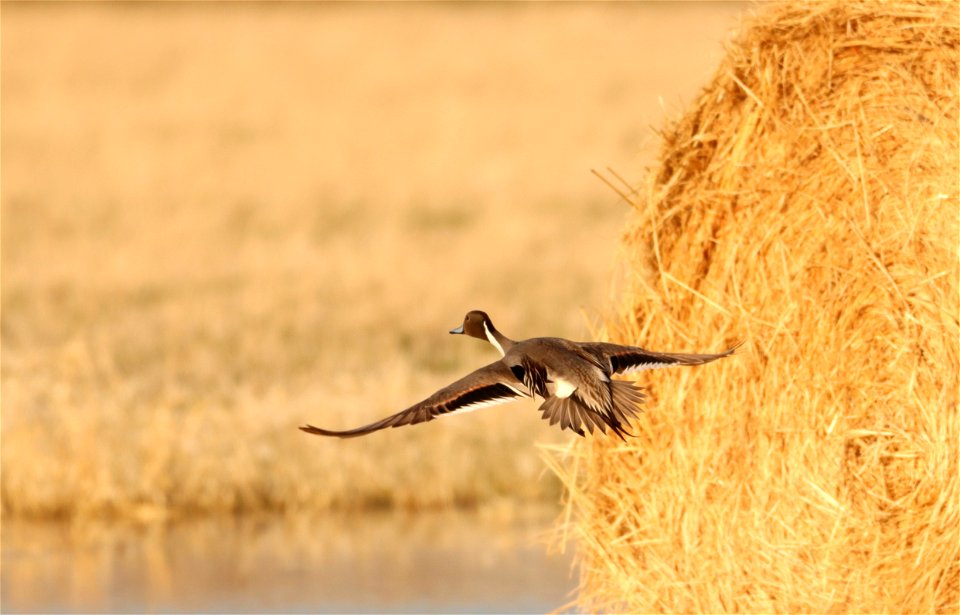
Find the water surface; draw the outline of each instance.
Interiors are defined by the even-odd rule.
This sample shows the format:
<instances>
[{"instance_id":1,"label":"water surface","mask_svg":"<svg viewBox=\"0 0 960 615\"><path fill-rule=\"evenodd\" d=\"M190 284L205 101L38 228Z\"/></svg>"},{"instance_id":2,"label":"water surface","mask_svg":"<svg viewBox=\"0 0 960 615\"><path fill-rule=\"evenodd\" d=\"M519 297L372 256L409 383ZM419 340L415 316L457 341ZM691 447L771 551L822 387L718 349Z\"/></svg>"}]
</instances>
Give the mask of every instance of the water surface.
<instances>
[{"instance_id":1,"label":"water surface","mask_svg":"<svg viewBox=\"0 0 960 615\"><path fill-rule=\"evenodd\" d=\"M28 522L4 518L2 531L2 612L339 612L546 612L566 605L575 584L570 553L549 555L546 537L553 522L553 512L506 515L446 512L333 514L286 517L230 517L145 525L98 522L78 524Z\"/></svg>"}]
</instances>

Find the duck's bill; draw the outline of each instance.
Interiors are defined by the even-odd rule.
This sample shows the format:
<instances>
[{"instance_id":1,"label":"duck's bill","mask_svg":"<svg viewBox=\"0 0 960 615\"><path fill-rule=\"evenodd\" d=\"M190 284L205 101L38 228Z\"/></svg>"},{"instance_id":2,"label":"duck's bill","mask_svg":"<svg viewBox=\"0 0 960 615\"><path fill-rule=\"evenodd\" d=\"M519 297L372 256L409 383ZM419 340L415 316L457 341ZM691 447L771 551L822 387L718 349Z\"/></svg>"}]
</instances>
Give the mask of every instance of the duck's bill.
<instances>
[{"instance_id":1,"label":"duck's bill","mask_svg":"<svg viewBox=\"0 0 960 615\"><path fill-rule=\"evenodd\" d=\"M450 334L463 334L464 332L463 325L449 331Z\"/></svg>"}]
</instances>

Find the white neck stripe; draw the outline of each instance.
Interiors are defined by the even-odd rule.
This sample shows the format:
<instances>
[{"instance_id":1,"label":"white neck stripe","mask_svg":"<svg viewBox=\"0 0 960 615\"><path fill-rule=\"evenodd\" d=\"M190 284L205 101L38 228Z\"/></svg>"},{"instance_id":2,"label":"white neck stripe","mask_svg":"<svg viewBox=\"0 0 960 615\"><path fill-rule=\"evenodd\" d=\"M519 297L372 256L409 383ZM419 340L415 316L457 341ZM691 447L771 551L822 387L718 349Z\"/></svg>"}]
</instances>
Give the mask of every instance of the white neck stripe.
<instances>
[{"instance_id":1,"label":"white neck stripe","mask_svg":"<svg viewBox=\"0 0 960 615\"><path fill-rule=\"evenodd\" d=\"M506 355L501 345L497 340L488 327L486 322L483 322L484 331L489 342L499 351L501 355Z\"/></svg>"}]
</instances>

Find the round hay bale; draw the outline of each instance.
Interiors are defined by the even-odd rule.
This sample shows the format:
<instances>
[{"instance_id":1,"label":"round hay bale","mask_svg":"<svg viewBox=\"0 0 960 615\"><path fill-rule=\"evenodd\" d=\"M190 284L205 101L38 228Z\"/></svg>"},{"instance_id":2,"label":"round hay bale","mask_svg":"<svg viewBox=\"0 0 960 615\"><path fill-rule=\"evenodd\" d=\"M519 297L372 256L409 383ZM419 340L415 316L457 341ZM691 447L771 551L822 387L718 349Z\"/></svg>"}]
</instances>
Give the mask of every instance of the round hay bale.
<instances>
[{"instance_id":1,"label":"round hay bale","mask_svg":"<svg viewBox=\"0 0 960 615\"><path fill-rule=\"evenodd\" d=\"M958 176L958 60L960 21L956 3L836 2L775 4L745 26L711 82L688 112L665 131L659 166L634 203L639 213L625 238L630 270L622 305L607 325L607 338L660 350L717 351L736 339L747 342L734 357L707 366L661 371L636 378L651 390L644 418L634 424L635 440L588 439L573 449L564 470L581 568L579 607L589 611L958 612L960 493L958 486L958 296Z\"/></svg>"}]
</instances>

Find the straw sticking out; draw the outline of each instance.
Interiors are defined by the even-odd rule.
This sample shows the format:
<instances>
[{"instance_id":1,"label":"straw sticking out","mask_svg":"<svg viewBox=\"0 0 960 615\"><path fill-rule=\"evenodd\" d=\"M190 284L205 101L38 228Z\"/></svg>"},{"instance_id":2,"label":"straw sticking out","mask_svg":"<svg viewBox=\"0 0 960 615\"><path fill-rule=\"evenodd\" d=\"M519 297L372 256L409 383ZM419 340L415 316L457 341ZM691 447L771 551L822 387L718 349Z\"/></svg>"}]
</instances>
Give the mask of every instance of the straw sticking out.
<instances>
[{"instance_id":1,"label":"straw sticking out","mask_svg":"<svg viewBox=\"0 0 960 615\"><path fill-rule=\"evenodd\" d=\"M608 330L612 341L667 348L722 339L748 339L736 357L701 370L665 370L649 381L650 399L629 443L592 439L573 449L559 470L568 493L582 566L579 608L595 611L957 612L960 574L960 522L958 384L958 210L958 10L953 3L825 2L773 6L745 27L711 82L688 112L665 131L659 168L636 197L636 221L624 238L634 271Z\"/></svg>"}]
</instances>

